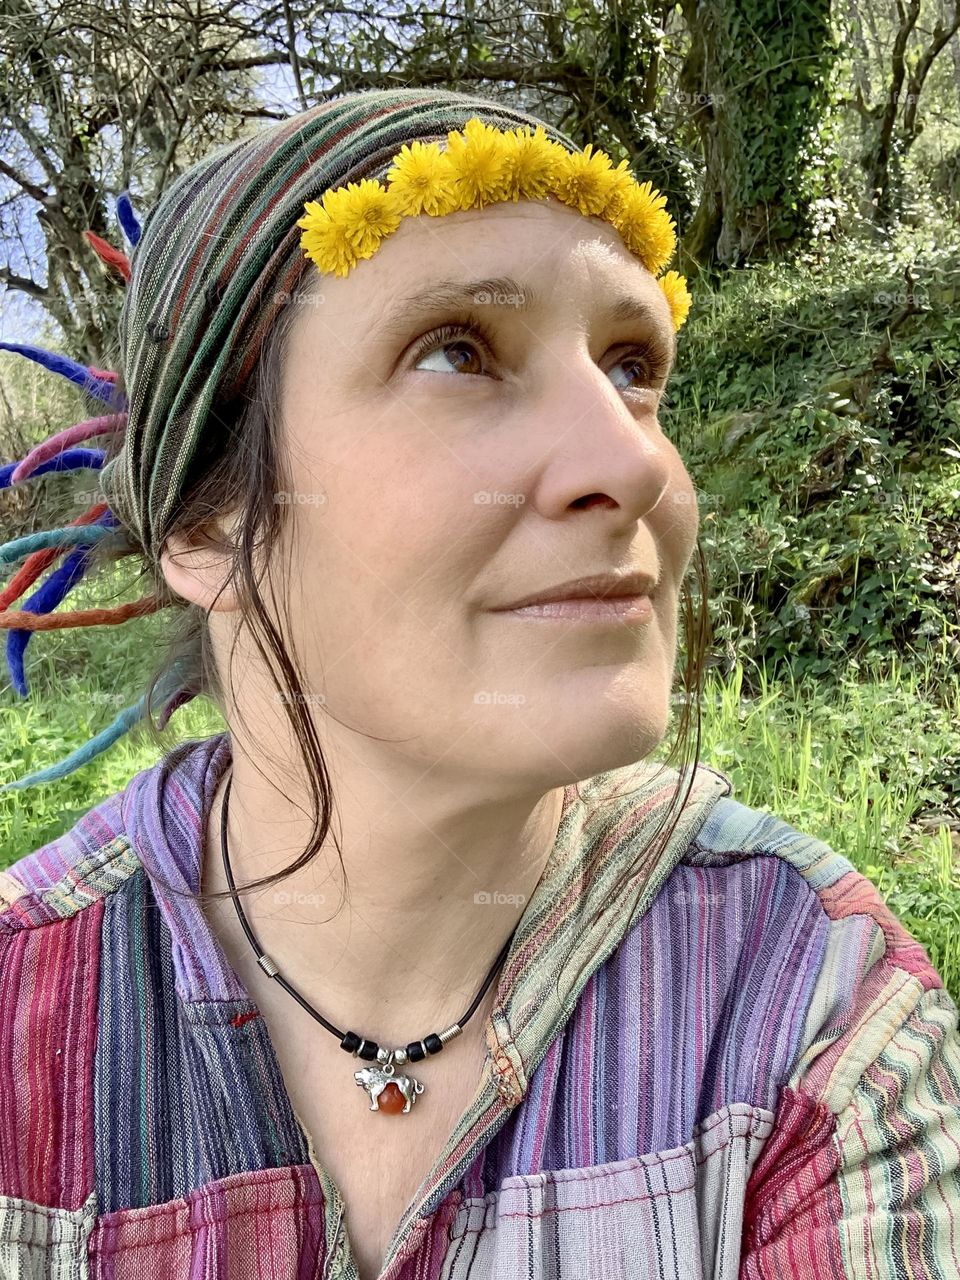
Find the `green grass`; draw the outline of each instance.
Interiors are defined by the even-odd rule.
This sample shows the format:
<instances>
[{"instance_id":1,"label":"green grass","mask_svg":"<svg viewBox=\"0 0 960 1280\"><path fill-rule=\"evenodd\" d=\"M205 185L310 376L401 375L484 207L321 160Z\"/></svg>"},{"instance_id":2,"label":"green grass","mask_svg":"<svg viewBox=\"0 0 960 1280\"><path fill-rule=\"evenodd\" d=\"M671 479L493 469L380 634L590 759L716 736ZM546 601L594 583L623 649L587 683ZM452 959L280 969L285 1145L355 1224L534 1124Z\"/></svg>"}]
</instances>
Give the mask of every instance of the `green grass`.
<instances>
[{"instance_id":1,"label":"green grass","mask_svg":"<svg viewBox=\"0 0 960 1280\"><path fill-rule=\"evenodd\" d=\"M895 654L884 673L850 669L828 685L814 679L769 683L762 669L755 678L756 694L744 696L744 669L739 663L729 675L710 672L705 697L701 757L726 772L734 785L734 796L748 806L773 812L796 827L825 841L873 881L892 910L924 947L954 998L960 995L960 879L956 872L960 834L935 820L946 808L960 781L944 762L957 758L960 740L960 675L943 672L933 665L907 667Z\"/></svg>"},{"instance_id":2,"label":"green grass","mask_svg":"<svg viewBox=\"0 0 960 1280\"><path fill-rule=\"evenodd\" d=\"M739 662L731 672L709 671L703 705L702 759L724 770L733 782L735 799L782 817L798 829L823 839L874 881L891 908L926 949L952 995L960 997L960 885L955 871L958 837L945 826L926 828L916 820L947 807L952 782L942 766L960 749L960 678L931 664L907 666L894 656L882 669L848 668L831 684L815 678L769 682L764 671L746 672ZM157 650L132 633L120 636L97 627L81 638L87 655L79 670L57 676L52 670L54 637L38 637L32 644L49 646L33 670L31 695L23 701L6 692L0 695L0 731L4 745L0 782L47 765L103 727L139 693L135 682L117 673L125 662L144 675ZM122 739L111 751L59 782L0 795L0 868L62 833L94 804L124 787L134 773L158 760L157 748L140 734ZM215 708L203 699L177 710L165 734L169 744L218 732L225 726ZM745 693L748 674L755 693Z\"/></svg>"}]
</instances>

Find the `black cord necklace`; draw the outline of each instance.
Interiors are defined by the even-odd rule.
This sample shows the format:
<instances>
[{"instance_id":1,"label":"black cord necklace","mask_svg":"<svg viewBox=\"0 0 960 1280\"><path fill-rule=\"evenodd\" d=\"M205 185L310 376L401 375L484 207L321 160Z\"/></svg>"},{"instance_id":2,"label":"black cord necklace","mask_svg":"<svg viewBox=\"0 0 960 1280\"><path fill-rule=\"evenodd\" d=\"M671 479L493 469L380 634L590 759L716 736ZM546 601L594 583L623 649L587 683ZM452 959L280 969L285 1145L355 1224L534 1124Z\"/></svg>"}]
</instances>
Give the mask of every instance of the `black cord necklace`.
<instances>
[{"instance_id":1,"label":"black cord necklace","mask_svg":"<svg viewBox=\"0 0 960 1280\"><path fill-rule=\"evenodd\" d=\"M341 1049L366 1061L376 1060L376 1066L361 1069L354 1073L357 1085L365 1089L372 1101L369 1110L397 1114L409 1113L417 1097L424 1092L424 1083L404 1074L395 1074L395 1066L424 1059L428 1055L439 1053L447 1042L460 1035L505 959L516 932L516 928L505 943L471 1005L460 1020L438 1033L432 1033L401 1048L387 1049L350 1031L343 1032L328 1021L284 978L271 958L264 953L241 907L230 865L227 846L228 805L232 778L232 773L225 787L221 816L221 845L224 869L241 926L257 957L257 963L266 974L277 982L321 1025L339 1039Z\"/></svg>"}]
</instances>

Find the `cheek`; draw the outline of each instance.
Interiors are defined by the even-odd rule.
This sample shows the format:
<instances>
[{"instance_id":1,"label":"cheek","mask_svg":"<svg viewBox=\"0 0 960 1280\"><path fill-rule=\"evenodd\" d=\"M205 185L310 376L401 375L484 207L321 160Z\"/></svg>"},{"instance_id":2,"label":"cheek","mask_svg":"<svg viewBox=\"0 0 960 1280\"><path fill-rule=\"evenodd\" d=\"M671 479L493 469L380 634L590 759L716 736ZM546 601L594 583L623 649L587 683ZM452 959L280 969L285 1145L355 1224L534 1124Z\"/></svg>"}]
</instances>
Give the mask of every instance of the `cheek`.
<instances>
[{"instance_id":1,"label":"cheek","mask_svg":"<svg viewBox=\"0 0 960 1280\"><path fill-rule=\"evenodd\" d=\"M331 698L371 704L358 709L365 715L388 694L396 707L415 696L413 686L462 680L470 662L470 601L476 599L478 576L502 535L502 521L512 516L493 517L490 506L477 499L478 478L438 442L428 453L403 449L403 441L369 433L334 465L301 458L297 483L304 493L317 492L322 500L296 502L286 514L293 525L293 607L300 611L297 640L306 662L315 664L315 678L323 678ZM335 713L350 710L342 700Z\"/></svg>"},{"instance_id":2,"label":"cheek","mask_svg":"<svg viewBox=\"0 0 960 1280\"><path fill-rule=\"evenodd\" d=\"M700 524L699 497L692 480L680 458L677 454L661 503L650 516L655 522L657 535L661 540L665 557L675 564L686 564L695 546Z\"/></svg>"}]
</instances>

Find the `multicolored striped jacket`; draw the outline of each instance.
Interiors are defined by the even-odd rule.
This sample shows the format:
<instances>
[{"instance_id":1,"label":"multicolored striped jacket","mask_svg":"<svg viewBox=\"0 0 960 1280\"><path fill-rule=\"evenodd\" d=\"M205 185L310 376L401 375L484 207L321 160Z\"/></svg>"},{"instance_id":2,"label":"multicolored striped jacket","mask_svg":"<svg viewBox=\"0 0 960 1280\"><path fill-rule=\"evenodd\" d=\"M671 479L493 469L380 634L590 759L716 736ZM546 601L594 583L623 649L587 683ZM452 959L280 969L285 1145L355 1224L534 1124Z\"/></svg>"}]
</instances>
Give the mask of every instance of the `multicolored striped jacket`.
<instances>
[{"instance_id":1,"label":"multicolored striped jacket","mask_svg":"<svg viewBox=\"0 0 960 1280\"><path fill-rule=\"evenodd\" d=\"M556 845L501 971L483 1085L395 1231L381 1274L384 1280L686 1280L960 1278L960 1046L956 1009L924 952L891 914L869 882L826 844L734 799L728 776L703 766L670 840L654 854L649 847L678 777L642 761L567 788ZM204 1280L356 1280L342 1199L293 1110L264 1024L192 898L166 894L154 878L197 890L204 819L231 755L228 734L183 744L84 816L69 832L0 872L0 1276L20 1280Z\"/></svg>"}]
</instances>

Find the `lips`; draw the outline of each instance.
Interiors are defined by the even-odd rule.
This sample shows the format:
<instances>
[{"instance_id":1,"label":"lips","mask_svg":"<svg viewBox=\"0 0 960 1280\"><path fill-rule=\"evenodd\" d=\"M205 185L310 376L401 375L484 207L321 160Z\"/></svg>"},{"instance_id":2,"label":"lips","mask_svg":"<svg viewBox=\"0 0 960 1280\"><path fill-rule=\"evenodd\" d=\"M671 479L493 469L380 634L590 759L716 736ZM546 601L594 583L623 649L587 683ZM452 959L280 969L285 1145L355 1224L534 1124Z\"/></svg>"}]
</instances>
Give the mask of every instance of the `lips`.
<instances>
[{"instance_id":1,"label":"lips","mask_svg":"<svg viewBox=\"0 0 960 1280\"><path fill-rule=\"evenodd\" d=\"M496 611L513 610L534 604L558 602L578 599L585 600L607 599L617 597L638 597L649 596L658 585L651 575L641 572L632 571L625 573L606 573L570 580L520 598L506 605L498 606Z\"/></svg>"}]
</instances>

